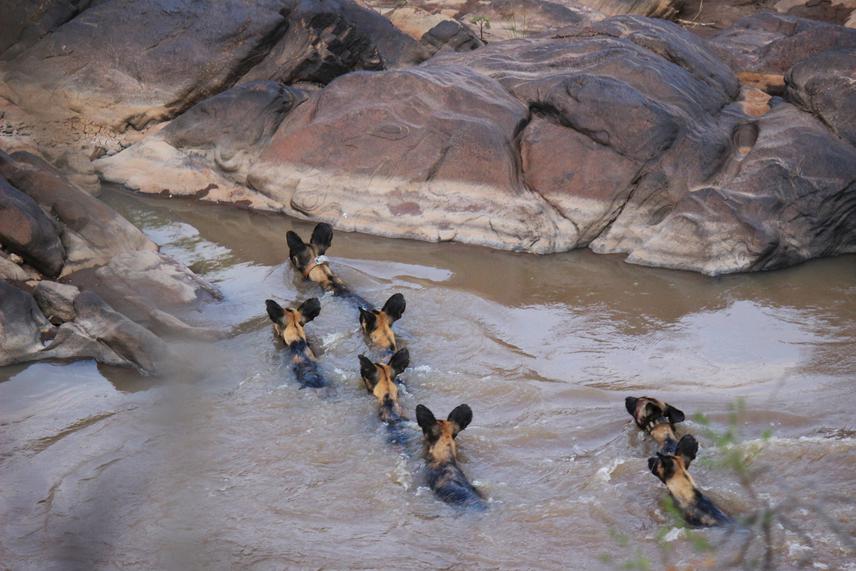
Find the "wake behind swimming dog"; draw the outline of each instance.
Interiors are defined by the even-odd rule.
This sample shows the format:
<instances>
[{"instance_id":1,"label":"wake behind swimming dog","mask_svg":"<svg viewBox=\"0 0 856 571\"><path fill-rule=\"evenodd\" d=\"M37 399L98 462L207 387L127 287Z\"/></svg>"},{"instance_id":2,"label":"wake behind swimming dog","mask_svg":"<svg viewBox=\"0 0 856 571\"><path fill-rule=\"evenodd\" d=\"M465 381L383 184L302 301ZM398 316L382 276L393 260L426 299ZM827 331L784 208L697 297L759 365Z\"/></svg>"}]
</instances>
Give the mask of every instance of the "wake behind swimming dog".
<instances>
[{"instance_id":1,"label":"wake behind swimming dog","mask_svg":"<svg viewBox=\"0 0 856 571\"><path fill-rule=\"evenodd\" d=\"M417 422L422 430L425 438L425 449L427 480L430 487L438 497L447 503L458 506L485 509L486 505L483 495L468 479L457 463L457 453L456 436L470 424L473 415L470 407L466 404L461 404L452 411L445 420L437 420L432 412L422 404L416 406Z\"/></svg>"},{"instance_id":2,"label":"wake behind swimming dog","mask_svg":"<svg viewBox=\"0 0 856 571\"><path fill-rule=\"evenodd\" d=\"M305 325L320 315L321 305L317 298L310 298L302 303L298 308L284 308L271 299L265 300L267 312L272 322L275 335L283 340L290 352L292 369L302 388L308 387L319 388L329 384L319 371L316 357L308 343L304 329Z\"/></svg>"},{"instance_id":3,"label":"wake behind swimming dog","mask_svg":"<svg viewBox=\"0 0 856 571\"><path fill-rule=\"evenodd\" d=\"M698 443L692 435L685 435L678 442L673 453L658 452L656 456L649 458L648 463L649 470L663 482L666 486L688 525L698 527L705 527L732 524L734 520L721 510L717 505L701 492L687 470L696 457L698 449Z\"/></svg>"}]
</instances>

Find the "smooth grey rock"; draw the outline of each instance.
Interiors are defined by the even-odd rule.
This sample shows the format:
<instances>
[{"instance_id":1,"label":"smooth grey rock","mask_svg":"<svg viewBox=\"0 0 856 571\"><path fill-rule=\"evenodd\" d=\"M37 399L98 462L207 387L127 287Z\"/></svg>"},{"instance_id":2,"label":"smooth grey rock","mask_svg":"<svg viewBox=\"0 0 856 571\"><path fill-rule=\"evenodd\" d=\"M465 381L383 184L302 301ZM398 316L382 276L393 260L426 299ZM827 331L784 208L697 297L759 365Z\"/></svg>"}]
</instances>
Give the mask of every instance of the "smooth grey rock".
<instances>
[{"instance_id":1,"label":"smooth grey rock","mask_svg":"<svg viewBox=\"0 0 856 571\"><path fill-rule=\"evenodd\" d=\"M76 316L73 305L75 299L80 292L78 288L72 285L45 280L39 282L33 292L33 296L42 312L53 324L58 325L64 322L73 321Z\"/></svg>"}]
</instances>

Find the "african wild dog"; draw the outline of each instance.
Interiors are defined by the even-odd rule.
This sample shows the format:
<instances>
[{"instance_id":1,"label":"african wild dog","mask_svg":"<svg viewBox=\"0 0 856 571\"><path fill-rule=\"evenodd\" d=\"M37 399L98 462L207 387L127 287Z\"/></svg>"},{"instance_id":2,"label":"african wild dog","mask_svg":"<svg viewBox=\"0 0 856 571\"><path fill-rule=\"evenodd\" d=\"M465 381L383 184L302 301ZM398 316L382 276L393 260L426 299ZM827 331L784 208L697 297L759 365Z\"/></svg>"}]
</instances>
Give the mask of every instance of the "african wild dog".
<instances>
[{"instance_id":1,"label":"african wild dog","mask_svg":"<svg viewBox=\"0 0 856 571\"><path fill-rule=\"evenodd\" d=\"M364 355L359 356L361 377L368 392L376 398L379 407L377 416L387 425L390 442L404 443L408 437L407 433L403 430L402 422L408 420L402 416L402 412L398 397L398 388L396 379L409 365L409 351L404 348L396 352L391 358L388 364L380 363L374 363Z\"/></svg>"},{"instance_id":2,"label":"african wild dog","mask_svg":"<svg viewBox=\"0 0 856 571\"><path fill-rule=\"evenodd\" d=\"M362 330L370 340L372 344L386 350L393 351L397 348L395 335L391 327L394 322L401 318L406 308L406 303L404 297L401 293L396 293L388 299L381 310L360 307L359 321Z\"/></svg>"},{"instance_id":3,"label":"african wild dog","mask_svg":"<svg viewBox=\"0 0 856 571\"><path fill-rule=\"evenodd\" d=\"M420 404L416 408L416 419L424 434L427 477L428 484L438 497L449 504L465 507L484 509L486 505L484 498L480 491L472 485L457 463L456 436L469 425L472 419L472 411L468 405L462 403L452 411L446 420L437 420L428 408Z\"/></svg>"},{"instance_id":4,"label":"african wild dog","mask_svg":"<svg viewBox=\"0 0 856 571\"><path fill-rule=\"evenodd\" d=\"M302 303L297 309L282 307L273 300L266 300L267 313L272 321L275 334L282 339L291 352L291 362L293 371L302 388L307 387L319 388L327 385L326 379L319 373L316 357L307 341L304 329L305 325L319 315L321 307L318 298L310 298Z\"/></svg>"},{"instance_id":5,"label":"african wild dog","mask_svg":"<svg viewBox=\"0 0 856 571\"><path fill-rule=\"evenodd\" d=\"M658 452L656 456L648 459L649 470L665 484L688 525L700 527L733 524L733 519L721 510L699 490L688 471L690 465L697 455L698 443L692 435L685 435L680 439L672 453Z\"/></svg>"},{"instance_id":6,"label":"african wild dog","mask_svg":"<svg viewBox=\"0 0 856 571\"><path fill-rule=\"evenodd\" d=\"M342 280L334 275L325 254L327 250L332 244L333 232L332 226L326 223L318 223L314 229L308 245L293 231L287 231L286 238L289 249L289 257L292 264L302 275L306 279L320 285L324 290L332 293L337 296L352 298L361 306L368 305L363 299L350 291Z\"/></svg>"},{"instance_id":7,"label":"african wild dog","mask_svg":"<svg viewBox=\"0 0 856 571\"><path fill-rule=\"evenodd\" d=\"M329 224L319 223L314 229L308 246L294 231L288 231L286 236L289 249L289 257L293 266L308 280L318 284L325 290L336 296L346 298L355 303L360 309L359 319L361 328L373 344L383 349L394 351L397 347L395 336L390 326L403 315L406 305L403 295L399 293L390 297L381 310L375 309L373 305L357 294L351 291L341 279L334 275L325 254L332 243L333 229Z\"/></svg>"},{"instance_id":8,"label":"african wild dog","mask_svg":"<svg viewBox=\"0 0 856 571\"><path fill-rule=\"evenodd\" d=\"M685 421L685 416L683 412L668 404L653 398L645 397L627 397L625 401L626 410L633 418L637 426L650 434L657 443L662 453L669 454L673 453L677 444L677 440L674 430L674 424Z\"/></svg>"}]
</instances>

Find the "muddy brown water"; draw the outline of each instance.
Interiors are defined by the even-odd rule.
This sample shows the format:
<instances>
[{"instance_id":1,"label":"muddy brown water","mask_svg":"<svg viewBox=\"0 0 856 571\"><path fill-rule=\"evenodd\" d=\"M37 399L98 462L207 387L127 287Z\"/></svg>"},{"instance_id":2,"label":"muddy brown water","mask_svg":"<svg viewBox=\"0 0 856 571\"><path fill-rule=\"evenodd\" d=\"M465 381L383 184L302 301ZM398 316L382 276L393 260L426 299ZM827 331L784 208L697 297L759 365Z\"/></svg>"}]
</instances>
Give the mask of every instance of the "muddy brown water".
<instances>
[{"instance_id":1,"label":"muddy brown water","mask_svg":"<svg viewBox=\"0 0 856 571\"><path fill-rule=\"evenodd\" d=\"M0 568L21 569L560 568L609 569L644 557L656 568L665 565L656 538L665 533L670 563L699 567L737 551L733 541L716 554L697 552L660 505L666 490L646 469L653 445L630 424L623 403L625 395L656 395L691 414L705 413L716 431L729 428L729 406L744 398L746 410L738 424L744 449L757 451L751 466L757 500L753 500L733 472L714 461L725 456L695 419L682 426L701 441L700 461L691 469L698 483L727 510L740 516L764 501L797 508L792 515L807 531L801 536L774 525L777 566L792 569L804 558L816 569L856 568L843 536L856 533L854 469L856 465L856 258L824 259L775 273L718 278L627 265L618 258L583 251L544 257L512 254L453 244L429 244L337 232L329 252L334 268L360 294L378 305L397 290L405 295L408 309L395 330L412 355L401 399L411 419L416 403L426 403L439 417L464 401L474 410L473 424L458 437L463 469L490 499L486 513L461 512L436 500L424 484L418 440L402 448L387 443L372 400L359 383L357 354L369 351L357 330L357 310L340 298L322 297L322 313L306 330L322 354L321 367L336 389L330 394L298 389L264 314L264 299L301 300L321 292L297 279L288 265L284 233L292 228L308 237L312 224L186 201L142 197L114 189L102 196L170 253L218 285L226 300L186 310L182 316L195 323L235 329L236 336L217 342L172 342L188 363L164 379L144 379L90 362L46 363L0 370ZM710 542L724 540L723 531L700 532Z\"/></svg>"}]
</instances>

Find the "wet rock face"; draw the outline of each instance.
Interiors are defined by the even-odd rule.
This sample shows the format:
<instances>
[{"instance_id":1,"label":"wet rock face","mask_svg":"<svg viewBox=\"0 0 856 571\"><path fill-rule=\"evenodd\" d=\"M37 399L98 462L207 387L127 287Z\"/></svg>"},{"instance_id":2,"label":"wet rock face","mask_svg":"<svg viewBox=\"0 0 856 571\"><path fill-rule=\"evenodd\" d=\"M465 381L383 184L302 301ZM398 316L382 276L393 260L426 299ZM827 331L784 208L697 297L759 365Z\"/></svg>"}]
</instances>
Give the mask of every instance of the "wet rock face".
<instances>
[{"instance_id":1,"label":"wet rock face","mask_svg":"<svg viewBox=\"0 0 856 571\"><path fill-rule=\"evenodd\" d=\"M841 137L856 145L856 47L827 51L802 61L791 68L785 78L787 89L787 97L805 110L817 116Z\"/></svg>"},{"instance_id":2,"label":"wet rock face","mask_svg":"<svg viewBox=\"0 0 856 571\"><path fill-rule=\"evenodd\" d=\"M64 262L65 251L60 239L58 227L31 198L10 185L4 178L0 177L0 244L9 251L18 254L28 263L46 275L54 277L60 273Z\"/></svg>"},{"instance_id":3,"label":"wet rock face","mask_svg":"<svg viewBox=\"0 0 856 571\"><path fill-rule=\"evenodd\" d=\"M183 266L158 252L156 246L139 230L107 206L72 184L41 158L27 153L6 154L0 151L0 241L4 247L0 254L0 365L46 359L70 359L91 358L106 364L131 367L148 374L157 372L170 355L164 342L148 330L107 304L95 290L132 309L135 317L166 332L213 338L217 332L191 327L159 308L218 297L218 292ZM44 280L61 274L63 280L83 285L86 292L75 285ZM36 284L32 295L9 282ZM21 251L21 258L6 252Z\"/></svg>"}]
</instances>

